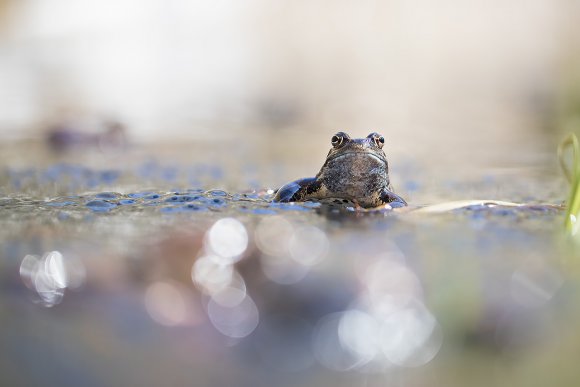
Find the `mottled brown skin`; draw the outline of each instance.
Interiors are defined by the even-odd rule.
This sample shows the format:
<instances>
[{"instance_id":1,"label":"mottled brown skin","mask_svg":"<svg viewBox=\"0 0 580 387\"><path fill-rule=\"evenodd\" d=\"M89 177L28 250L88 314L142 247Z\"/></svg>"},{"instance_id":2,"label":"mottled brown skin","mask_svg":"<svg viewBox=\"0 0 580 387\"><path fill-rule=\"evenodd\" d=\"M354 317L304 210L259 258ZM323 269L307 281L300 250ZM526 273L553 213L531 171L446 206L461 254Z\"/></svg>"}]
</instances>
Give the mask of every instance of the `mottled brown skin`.
<instances>
[{"instance_id":1,"label":"mottled brown skin","mask_svg":"<svg viewBox=\"0 0 580 387\"><path fill-rule=\"evenodd\" d=\"M320 171L315 177L302 179L289 183L280 188L273 199L276 202L292 202L299 201L336 199L347 202L351 202L365 208L370 208L388 204L392 207L401 207L407 205L406 201L394 193L389 179L387 158L383 150L384 138L377 133L372 133L362 139L351 139L349 135L342 131L332 137L332 145L325 162Z\"/></svg>"}]
</instances>

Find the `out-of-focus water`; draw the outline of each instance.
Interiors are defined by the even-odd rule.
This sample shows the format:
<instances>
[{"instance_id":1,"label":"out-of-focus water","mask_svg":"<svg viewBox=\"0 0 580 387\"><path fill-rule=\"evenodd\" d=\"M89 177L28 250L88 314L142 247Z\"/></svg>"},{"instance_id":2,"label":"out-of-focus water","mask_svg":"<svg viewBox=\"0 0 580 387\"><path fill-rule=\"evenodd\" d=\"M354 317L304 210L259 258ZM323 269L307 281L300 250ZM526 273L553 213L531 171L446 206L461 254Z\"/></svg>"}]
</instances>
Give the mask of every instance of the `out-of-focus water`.
<instances>
[{"instance_id":1,"label":"out-of-focus water","mask_svg":"<svg viewBox=\"0 0 580 387\"><path fill-rule=\"evenodd\" d=\"M395 185L412 206L400 211L363 211L329 208L316 203L286 204L271 203L273 187L299 177L302 168L286 164L284 160L263 162L234 157L224 165L206 148L199 158L133 156L129 159L93 157L86 152L72 162L31 155L45 161L6 163L0 174L0 379L3 385L72 385L319 386L405 386L576 385L580 375L576 364L580 340L580 298L577 253L567 245L562 225L564 213L558 206L567 195L560 177L537 168L442 175L436 165L417 164L408 159L392 161ZM493 199L531 203L523 208L476 204L444 213L415 213L414 208L456 199ZM25 156L29 147L11 151Z\"/></svg>"}]
</instances>

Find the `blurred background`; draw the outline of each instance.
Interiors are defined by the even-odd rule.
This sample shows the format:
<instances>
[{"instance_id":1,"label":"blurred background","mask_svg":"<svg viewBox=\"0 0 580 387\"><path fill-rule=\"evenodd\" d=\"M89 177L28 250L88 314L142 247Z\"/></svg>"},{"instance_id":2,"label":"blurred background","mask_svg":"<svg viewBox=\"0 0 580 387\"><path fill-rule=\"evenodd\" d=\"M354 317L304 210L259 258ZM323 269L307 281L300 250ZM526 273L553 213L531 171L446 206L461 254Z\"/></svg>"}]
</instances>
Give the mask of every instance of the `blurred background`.
<instances>
[{"instance_id":1,"label":"blurred background","mask_svg":"<svg viewBox=\"0 0 580 387\"><path fill-rule=\"evenodd\" d=\"M566 133L580 130L580 1L572 0L403 1L176 0L0 0L0 385L303 386L576 386L580 378L577 362L580 345L580 253L564 236L562 207L568 188L557 167L556 147ZM485 199L529 203L524 207L473 205L440 214L374 212L328 209L315 203L291 204L270 203L275 188L297 178L315 175L323 163L333 134L340 130L361 138L374 131L384 134L394 189L414 207L456 200Z\"/></svg>"},{"instance_id":2,"label":"blurred background","mask_svg":"<svg viewBox=\"0 0 580 387\"><path fill-rule=\"evenodd\" d=\"M67 123L81 130L95 130L95 121L116 120L123 124L132 143L242 142L249 147L276 149L294 142L292 154L302 147L322 154L314 163L319 164L333 132L347 129L361 137L375 130L385 133L390 150L421 160L457 161L468 157L475 162L489 163L491 159L520 157L550 150L560 140L563 120L577 119L580 82L580 4L572 0L488 1L360 1L317 1L305 2L253 0L241 3L232 0L200 1L119 0L95 2L87 0L0 1L0 140L5 144L16 140L42 138L55 125Z\"/></svg>"}]
</instances>

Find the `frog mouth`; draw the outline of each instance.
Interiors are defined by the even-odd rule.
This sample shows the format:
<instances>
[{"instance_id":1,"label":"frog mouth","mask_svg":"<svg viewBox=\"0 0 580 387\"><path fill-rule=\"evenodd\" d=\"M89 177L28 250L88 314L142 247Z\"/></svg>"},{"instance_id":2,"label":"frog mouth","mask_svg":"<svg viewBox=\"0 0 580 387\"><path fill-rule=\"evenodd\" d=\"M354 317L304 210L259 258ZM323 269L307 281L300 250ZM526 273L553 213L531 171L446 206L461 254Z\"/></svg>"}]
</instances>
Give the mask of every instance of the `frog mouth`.
<instances>
[{"instance_id":1,"label":"frog mouth","mask_svg":"<svg viewBox=\"0 0 580 387\"><path fill-rule=\"evenodd\" d=\"M386 160L382 157L374 153L361 151L350 151L346 152L334 155L328 158L327 161L329 161L341 159L349 157L369 157L378 161L382 163L386 163Z\"/></svg>"}]
</instances>

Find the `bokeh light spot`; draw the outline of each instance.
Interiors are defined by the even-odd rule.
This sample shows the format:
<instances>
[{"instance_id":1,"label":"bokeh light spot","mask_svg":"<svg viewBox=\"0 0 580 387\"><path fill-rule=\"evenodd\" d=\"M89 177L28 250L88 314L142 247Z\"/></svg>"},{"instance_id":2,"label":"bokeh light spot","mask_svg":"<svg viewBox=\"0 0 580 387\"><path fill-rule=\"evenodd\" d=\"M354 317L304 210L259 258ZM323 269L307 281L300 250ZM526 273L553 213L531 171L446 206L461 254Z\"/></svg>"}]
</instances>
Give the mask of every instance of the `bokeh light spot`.
<instances>
[{"instance_id":1,"label":"bokeh light spot","mask_svg":"<svg viewBox=\"0 0 580 387\"><path fill-rule=\"evenodd\" d=\"M232 281L234 270L233 266L218 263L219 259L215 259L215 256L208 255L210 256L202 256L196 260L192 268L192 279L195 285L206 294L213 294L225 288Z\"/></svg>"},{"instance_id":2,"label":"bokeh light spot","mask_svg":"<svg viewBox=\"0 0 580 387\"><path fill-rule=\"evenodd\" d=\"M210 229L207 234L207 246L211 251L220 256L234 261L238 259L240 255L244 253L248 245L248 235L245 226L239 221L233 218L225 218L217 221Z\"/></svg>"},{"instance_id":3,"label":"bokeh light spot","mask_svg":"<svg viewBox=\"0 0 580 387\"><path fill-rule=\"evenodd\" d=\"M260 261L262 271L267 278L276 283L284 285L287 285L296 283L303 279L309 272L309 267L302 265L287 257L281 257L265 255L262 255Z\"/></svg>"},{"instance_id":4,"label":"bokeh light spot","mask_svg":"<svg viewBox=\"0 0 580 387\"><path fill-rule=\"evenodd\" d=\"M341 316L338 328L338 333L342 346L350 351L352 355L358 359L357 364L362 365L372 361L376 357L380 350L377 338L380 332L380 327L377 321L371 316L364 312L356 310L348 310Z\"/></svg>"},{"instance_id":5,"label":"bokeh light spot","mask_svg":"<svg viewBox=\"0 0 580 387\"><path fill-rule=\"evenodd\" d=\"M284 256L289 253L289 243L294 234L294 227L284 216L272 216L270 217L266 217L260 221L256 228L255 238L256 244L261 251L265 254L278 257Z\"/></svg>"},{"instance_id":6,"label":"bokeh light spot","mask_svg":"<svg viewBox=\"0 0 580 387\"><path fill-rule=\"evenodd\" d=\"M303 265L310 266L314 265L320 262L327 254L329 246L329 242L325 232L314 226L305 226L297 229L294 234L290 239L290 246L289 246L291 257L296 261Z\"/></svg>"},{"instance_id":7,"label":"bokeh light spot","mask_svg":"<svg viewBox=\"0 0 580 387\"><path fill-rule=\"evenodd\" d=\"M247 296L238 304L233 307L221 305L213 299L210 300L207 306L208 317L216 329L224 335L233 338L242 338L247 336L253 332L258 325L259 319L259 313L256 305L249 295L245 295Z\"/></svg>"},{"instance_id":8,"label":"bokeh light spot","mask_svg":"<svg viewBox=\"0 0 580 387\"><path fill-rule=\"evenodd\" d=\"M437 322L431 313L425 308L423 304L416 300L407 307L393 312L382 321L382 329L380 337L381 346L384 353L389 361L398 366L411 367L416 367L424 365L433 359L440 349L442 344L442 332Z\"/></svg>"},{"instance_id":9,"label":"bokeh light spot","mask_svg":"<svg viewBox=\"0 0 580 387\"><path fill-rule=\"evenodd\" d=\"M59 251L52 251L44 254L41 258L35 255L26 255L23 259L20 265L19 272L23 283L30 289L35 291L41 304L47 307L51 307L58 304L62 301L64 294L65 288L75 288L79 287L84 283L86 275L86 270L81 261L73 258L65 259Z\"/></svg>"},{"instance_id":10,"label":"bokeh light spot","mask_svg":"<svg viewBox=\"0 0 580 387\"><path fill-rule=\"evenodd\" d=\"M146 309L152 319L158 323L167 326L173 326L178 325L184 322L186 317L186 304L182 293L177 287L170 283L166 282L155 282L146 289L144 300Z\"/></svg>"},{"instance_id":11,"label":"bokeh light spot","mask_svg":"<svg viewBox=\"0 0 580 387\"><path fill-rule=\"evenodd\" d=\"M346 349L341 341L339 329L344 313L335 313L324 316L316 325L313 340L313 348L315 356L319 363L330 369L338 371L345 371L354 369L365 364L366 359L363 359L351 350Z\"/></svg>"}]
</instances>

